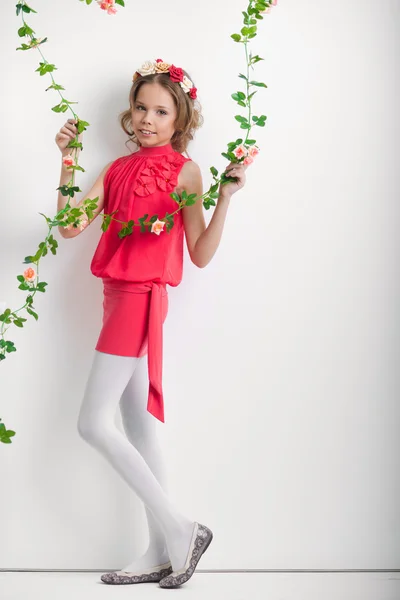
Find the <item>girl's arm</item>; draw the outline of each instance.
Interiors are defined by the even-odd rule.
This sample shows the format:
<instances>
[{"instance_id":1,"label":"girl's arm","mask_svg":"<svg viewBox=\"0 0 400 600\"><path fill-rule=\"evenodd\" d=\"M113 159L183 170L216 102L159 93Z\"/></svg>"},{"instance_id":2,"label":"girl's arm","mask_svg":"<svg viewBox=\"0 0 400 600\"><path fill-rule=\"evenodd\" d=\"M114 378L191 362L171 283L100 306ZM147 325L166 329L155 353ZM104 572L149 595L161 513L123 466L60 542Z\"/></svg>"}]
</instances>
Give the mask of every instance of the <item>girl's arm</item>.
<instances>
[{"instance_id":1,"label":"girl's arm","mask_svg":"<svg viewBox=\"0 0 400 600\"><path fill-rule=\"evenodd\" d=\"M218 201L208 226L206 227L204 218L202 200L197 200L193 206L185 206L182 210L186 241L191 260L194 264L200 268L204 268L212 259L219 245L221 238L230 201L233 192L231 184L226 184L220 191ZM188 195L194 193L198 196L203 195L203 189L201 173L200 169L197 164L192 161L186 163L180 172L184 175L182 187L187 191ZM240 189L239 186L233 185Z\"/></svg>"}]
</instances>

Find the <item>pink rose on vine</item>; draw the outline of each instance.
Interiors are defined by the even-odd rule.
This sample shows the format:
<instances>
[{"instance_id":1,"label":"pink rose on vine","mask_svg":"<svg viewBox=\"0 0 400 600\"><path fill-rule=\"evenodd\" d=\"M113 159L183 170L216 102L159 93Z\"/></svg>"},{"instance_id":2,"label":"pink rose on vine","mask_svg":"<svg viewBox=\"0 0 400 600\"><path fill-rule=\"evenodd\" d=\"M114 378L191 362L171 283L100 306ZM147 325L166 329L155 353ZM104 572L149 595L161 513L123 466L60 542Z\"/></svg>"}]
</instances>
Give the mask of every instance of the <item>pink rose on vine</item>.
<instances>
[{"instance_id":1,"label":"pink rose on vine","mask_svg":"<svg viewBox=\"0 0 400 600\"><path fill-rule=\"evenodd\" d=\"M65 166L71 166L74 164L74 160L72 156L69 154L65 156L62 161Z\"/></svg>"},{"instance_id":2,"label":"pink rose on vine","mask_svg":"<svg viewBox=\"0 0 400 600\"><path fill-rule=\"evenodd\" d=\"M158 235L162 232L165 224L166 223L157 219L152 225L151 229L151 233L152 232Z\"/></svg>"},{"instance_id":3,"label":"pink rose on vine","mask_svg":"<svg viewBox=\"0 0 400 600\"><path fill-rule=\"evenodd\" d=\"M250 157L255 158L259 153L259 149L255 146L251 146L249 149L248 154Z\"/></svg>"},{"instance_id":4,"label":"pink rose on vine","mask_svg":"<svg viewBox=\"0 0 400 600\"><path fill-rule=\"evenodd\" d=\"M114 4L114 0L106 1L98 0L98 3L101 9L107 11L108 14L116 14L117 10Z\"/></svg>"},{"instance_id":5,"label":"pink rose on vine","mask_svg":"<svg viewBox=\"0 0 400 600\"><path fill-rule=\"evenodd\" d=\"M31 268L29 268L25 270L23 274L25 281L30 282L34 281L37 275L35 269Z\"/></svg>"},{"instance_id":6,"label":"pink rose on vine","mask_svg":"<svg viewBox=\"0 0 400 600\"><path fill-rule=\"evenodd\" d=\"M246 156L247 156L247 148L242 144L241 144L234 150L234 154L236 158L240 159Z\"/></svg>"}]
</instances>

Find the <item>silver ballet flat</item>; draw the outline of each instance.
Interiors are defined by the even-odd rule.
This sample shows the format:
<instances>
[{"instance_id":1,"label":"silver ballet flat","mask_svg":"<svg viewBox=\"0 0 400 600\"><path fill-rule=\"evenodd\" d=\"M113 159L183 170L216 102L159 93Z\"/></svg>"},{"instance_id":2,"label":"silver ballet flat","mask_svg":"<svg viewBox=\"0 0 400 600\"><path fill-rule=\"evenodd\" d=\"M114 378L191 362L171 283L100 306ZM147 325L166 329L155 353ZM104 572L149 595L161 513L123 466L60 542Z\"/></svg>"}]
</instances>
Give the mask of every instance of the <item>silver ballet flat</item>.
<instances>
[{"instance_id":1,"label":"silver ballet flat","mask_svg":"<svg viewBox=\"0 0 400 600\"><path fill-rule=\"evenodd\" d=\"M211 530L204 525L195 522L192 539L190 545L187 559L183 568L178 571L174 571L169 575L160 580L159 585L164 588L175 588L188 581L193 574L198 563L201 557L210 544L213 538L213 534Z\"/></svg>"},{"instance_id":2,"label":"silver ballet flat","mask_svg":"<svg viewBox=\"0 0 400 600\"><path fill-rule=\"evenodd\" d=\"M172 573L172 567L170 562L148 569L139 574L122 571L111 572L101 575L101 579L104 583L117 585L141 583L158 582L167 576Z\"/></svg>"}]
</instances>

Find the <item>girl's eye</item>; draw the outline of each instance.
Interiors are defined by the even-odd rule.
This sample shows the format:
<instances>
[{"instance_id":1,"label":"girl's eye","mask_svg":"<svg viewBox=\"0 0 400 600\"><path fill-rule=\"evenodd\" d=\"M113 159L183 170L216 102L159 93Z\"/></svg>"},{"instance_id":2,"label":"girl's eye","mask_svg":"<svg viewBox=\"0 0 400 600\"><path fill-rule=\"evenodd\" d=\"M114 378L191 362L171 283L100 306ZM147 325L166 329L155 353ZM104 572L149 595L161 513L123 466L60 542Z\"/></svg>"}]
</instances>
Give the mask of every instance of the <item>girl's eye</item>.
<instances>
[{"instance_id":1,"label":"girl's eye","mask_svg":"<svg viewBox=\"0 0 400 600\"><path fill-rule=\"evenodd\" d=\"M166 111L165 111L161 109L157 112L160 112L165 115L167 114ZM136 107L139 109L139 110L145 107L142 106L140 105Z\"/></svg>"}]
</instances>

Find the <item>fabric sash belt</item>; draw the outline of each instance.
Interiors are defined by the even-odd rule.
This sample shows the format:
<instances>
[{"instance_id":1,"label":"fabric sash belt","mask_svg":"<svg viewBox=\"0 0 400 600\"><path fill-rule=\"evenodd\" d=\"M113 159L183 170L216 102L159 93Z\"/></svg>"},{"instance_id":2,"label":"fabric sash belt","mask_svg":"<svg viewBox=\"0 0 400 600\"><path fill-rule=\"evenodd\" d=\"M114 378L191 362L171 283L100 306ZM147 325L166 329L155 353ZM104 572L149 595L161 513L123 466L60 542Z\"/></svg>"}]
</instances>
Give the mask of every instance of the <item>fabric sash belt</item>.
<instances>
[{"instance_id":1,"label":"fabric sash belt","mask_svg":"<svg viewBox=\"0 0 400 600\"><path fill-rule=\"evenodd\" d=\"M151 414L162 422L165 422L164 415L164 405L162 385L163 334L162 309L162 297L167 294L166 284L154 281L140 282L133 282L103 278L104 285L111 289L115 289L135 293L151 293L150 304L148 328L148 363L149 389L147 409Z\"/></svg>"}]
</instances>

